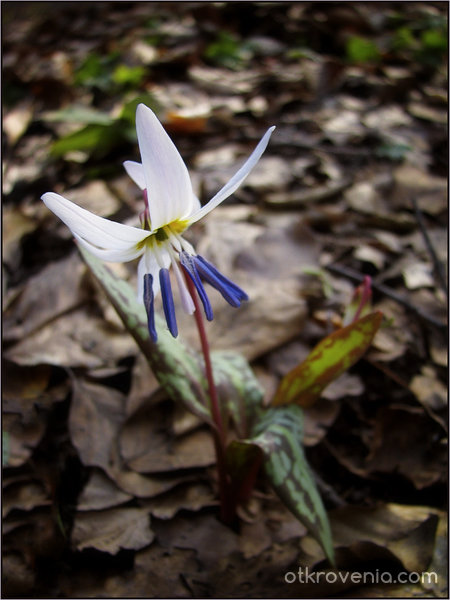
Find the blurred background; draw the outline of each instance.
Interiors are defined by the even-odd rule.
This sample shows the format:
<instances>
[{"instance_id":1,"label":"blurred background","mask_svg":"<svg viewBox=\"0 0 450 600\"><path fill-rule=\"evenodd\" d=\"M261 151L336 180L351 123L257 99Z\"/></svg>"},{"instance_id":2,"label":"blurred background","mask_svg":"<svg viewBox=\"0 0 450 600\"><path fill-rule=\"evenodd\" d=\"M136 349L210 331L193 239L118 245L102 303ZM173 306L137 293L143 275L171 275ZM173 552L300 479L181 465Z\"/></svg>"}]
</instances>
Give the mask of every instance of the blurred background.
<instances>
[{"instance_id":1,"label":"blurred background","mask_svg":"<svg viewBox=\"0 0 450 600\"><path fill-rule=\"evenodd\" d=\"M204 204L239 167L270 124L277 128L261 161L235 195L186 234L198 250L249 292L250 304L240 313L213 296L216 319L209 326L212 347L243 353L255 369L269 401L279 382L340 319L354 287L368 274L374 279L374 305L385 313L390 326L379 333L368 357L324 392L324 397L305 413L305 445L330 513L342 568L377 568L439 571L439 583L431 588L418 583L401 594L440 594L445 587L442 546L445 536L446 474L448 139L447 2L2 2L3 88L3 315L4 373L3 433L4 597L186 597L223 596L286 597L283 573L294 564L320 564L320 551L265 487L243 514L238 532L231 532L217 523L211 451L204 430L161 393L135 345L85 269L68 230L39 200L43 192L56 191L99 215L136 225L143 198L122 167L123 160L139 160L135 128L135 108L142 101L154 110L174 140L190 171L195 190ZM179 328L183 339L198 347L192 321L186 317ZM110 266L135 286L135 264ZM210 541L218 536L227 541L219 548ZM315 588L314 594L325 597L331 590Z\"/></svg>"}]
</instances>

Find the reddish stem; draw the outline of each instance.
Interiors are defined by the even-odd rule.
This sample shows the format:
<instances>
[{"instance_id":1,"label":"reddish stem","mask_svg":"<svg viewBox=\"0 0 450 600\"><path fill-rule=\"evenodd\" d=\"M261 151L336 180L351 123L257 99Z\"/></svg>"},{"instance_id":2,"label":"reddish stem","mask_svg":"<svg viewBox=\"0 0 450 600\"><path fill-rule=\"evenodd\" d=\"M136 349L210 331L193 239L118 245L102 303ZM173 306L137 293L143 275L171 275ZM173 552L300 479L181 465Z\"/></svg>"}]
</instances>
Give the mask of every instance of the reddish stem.
<instances>
[{"instance_id":1,"label":"reddish stem","mask_svg":"<svg viewBox=\"0 0 450 600\"><path fill-rule=\"evenodd\" d=\"M361 296L357 310L353 318L353 322L357 321L360 317L362 311L365 306L370 300L372 295L371 286L371 277L366 275L363 282L357 289L355 293L357 293Z\"/></svg>"},{"instance_id":2,"label":"reddish stem","mask_svg":"<svg viewBox=\"0 0 450 600\"><path fill-rule=\"evenodd\" d=\"M234 513L230 500L230 487L227 473L225 451L226 453L226 443L224 426L214 379L209 345L202 316L200 303L196 291L195 287L190 277L183 268L187 285L195 306L195 310L194 314L198 331L205 363L205 372L208 384L208 390L210 398L210 407L213 420L216 427L212 428L217 462L220 504L221 502L221 517L224 522L229 523L233 519Z\"/></svg>"}]
</instances>

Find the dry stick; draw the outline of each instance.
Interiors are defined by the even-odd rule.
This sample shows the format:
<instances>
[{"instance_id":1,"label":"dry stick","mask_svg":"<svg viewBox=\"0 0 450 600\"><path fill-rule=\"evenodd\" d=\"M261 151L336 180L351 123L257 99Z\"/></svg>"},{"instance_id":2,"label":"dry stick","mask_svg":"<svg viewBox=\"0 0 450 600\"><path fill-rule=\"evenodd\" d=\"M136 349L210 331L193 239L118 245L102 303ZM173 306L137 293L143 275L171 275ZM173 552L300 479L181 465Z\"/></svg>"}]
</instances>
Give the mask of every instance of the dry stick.
<instances>
[{"instance_id":1,"label":"dry stick","mask_svg":"<svg viewBox=\"0 0 450 600\"><path fill-rule=\"evenodd\" d=\"M420 318L426 321L445 332L447 328L446 324L425 313L411 303L405 298L387 286L382 284L378 284L372 281L372 289L376 290L382 294L391 298L415 314ZM365 277L358 272L348 267L344 267L340 265L331 264L326 266L326 269L331 272L345 277L356 282L362 282Z\"/></svg>"},{"instance_id":2,"label":"dry stick","mask_svg":"<svg viewBox=\"0 0 450 600\"><path fill-rule=\"evenodd\" d=\"M448 290L444 270L442 263L439 259L430 238L426 229L422 213L418 206L416 199L411 196L411 202L413 206L416 218L427 248L433 262L436 277L441 288L448 298Z\"/></svg>"},{"instance_id":3,"label":"dry stick","mask_svg":"<svg viewBox=\"0 0 450 600\"><path fill-rule=\"evenodd\" d=\"M207 378L211 412L214 423L216 427L212 427L212 431L216 455L218 476L219 492L222 520L226 523L230 523L234 516L232 507L230 503L230 487L227 475L225 451L226 453L226 443L222 417L216 387L214 381L209 345L203 320L199 301L195 287L190 277L183 268L186 282L195 307L194 313L205 363L205 373Z\"/></svg>"}]
</instances>

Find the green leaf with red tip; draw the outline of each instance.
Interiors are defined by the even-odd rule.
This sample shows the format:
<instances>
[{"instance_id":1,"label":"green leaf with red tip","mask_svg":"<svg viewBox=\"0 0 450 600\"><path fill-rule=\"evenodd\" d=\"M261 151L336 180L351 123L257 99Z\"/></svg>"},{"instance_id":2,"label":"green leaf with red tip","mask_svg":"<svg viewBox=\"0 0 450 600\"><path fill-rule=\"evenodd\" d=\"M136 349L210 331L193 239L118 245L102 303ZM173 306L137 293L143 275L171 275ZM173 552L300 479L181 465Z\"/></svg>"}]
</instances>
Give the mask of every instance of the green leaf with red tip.
<instances>
[{"instance_id":1,"label":"green leaf with red tip","mask_svg":"<svg viewBox=\"0 0 450 600\"><path fill-rule=\"evenodd\" d=\"M363 283L358 286L355 290L351 301L346 308L342 321L344 327L345 326L371 313L372 312L371 299L372 295L371 284L371 280L370 276L365 276Z\"/></svg>"},{"instance_id":2,"label":"green leaf with red tip","mask_svg":"<svg viewBox=\"0 0 450 600\"><path fill-rule=\"evenodd\" d=\"M312 405L320 396L325 387L359 360L369 347L381 324L382 318L382 312L376 311L334 332L321 341L312 351L303 363L297 366L283 378L272 402L273 406L278 406L295 403L305 407Z\"/></svg>"}]
</instances>

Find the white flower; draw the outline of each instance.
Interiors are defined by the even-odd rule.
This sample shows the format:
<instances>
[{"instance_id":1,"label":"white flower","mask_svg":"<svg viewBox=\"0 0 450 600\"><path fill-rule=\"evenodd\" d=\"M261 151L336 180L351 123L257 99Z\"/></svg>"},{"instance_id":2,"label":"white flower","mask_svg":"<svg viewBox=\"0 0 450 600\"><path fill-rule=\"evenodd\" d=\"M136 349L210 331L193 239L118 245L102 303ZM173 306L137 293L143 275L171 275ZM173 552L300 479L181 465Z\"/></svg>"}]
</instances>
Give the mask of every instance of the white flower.
<instances>
[{"instance_id":1,"label":"white flower","mask_svg":"<svg viewBox=\"0 0 450 600\"><path fill-rule=\"evenodd\" d=\"M141 257L138 267L138 298L144 302L147 312L150 336L156 342L157 336L154 324L154 296L161 290L164 310L168 327L173 336L178 335L168 267L173 266L183 308L189 315L195 311L194 304L183 276L182 268L188 273L195 285L203 304L207 318L212 319L212 310L202 283L202 278L218 290L231 305L238 306L247 296L241 289L217 271L215 267L196 254L193 248L181 235L191 224L199 220L233 193L241 184L259 160L275 127L269 128L246 162L219 192L203 208L194 194L186 166L177 149L152 111L141 103L136 110L136 128L142 162L126 161L124 166L130 176L143 191L146 207L141 217L142 228L133 227L111 221L93 214L56 193L50 192L43 194L42 200L70 229L78 242L94 255L107 262L125 262Z\"/></svg>"}]
</instances>

